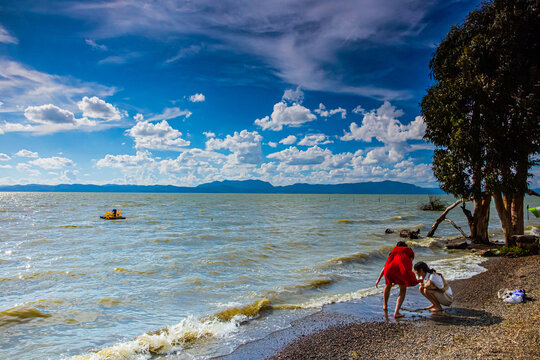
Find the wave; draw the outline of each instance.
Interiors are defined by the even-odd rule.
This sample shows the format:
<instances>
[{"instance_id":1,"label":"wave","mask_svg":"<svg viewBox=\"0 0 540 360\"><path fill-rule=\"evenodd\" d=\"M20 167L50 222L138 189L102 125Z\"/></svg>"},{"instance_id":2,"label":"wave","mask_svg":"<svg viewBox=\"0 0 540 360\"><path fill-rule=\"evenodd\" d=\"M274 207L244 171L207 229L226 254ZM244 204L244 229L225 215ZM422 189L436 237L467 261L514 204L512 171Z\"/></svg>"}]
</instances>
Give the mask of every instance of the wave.
<instances>
[{"instance_id":1,"label":"wave","mask_svg":"<svg viewBox=\"0 0 540 360\"><path fill-rule=\"evenodd\" d=\"M130 341L119 343L103 349L94 351L90 354L74 356L74 360L121 360L149 358L155 355L162 355L181 350L184 346L189 345L208 338L221 338L230 336L238 330L238 326L247 321L256 317L263 311L270 308L270 301L265 298L241 307L231 307L211 315L196 319L191 316L173 326L146 333L137 337Z\"/></svg>"},{"instance_id":2,"label":"wave","mask_svg":"<svg viewBox=\"0 0 540 360\"><path fill-rule=\"evenodd\" d=\"M16 306L16 307L9 309L0 312L0 327L13 323L20 323L29 321L33 319L40 318L47 318L53 316L43 312L35 308L27 306Z\"/></svg>"},{"instance_id":3,"label":"wave","mask_svg":"<svg viewBox=\"0 0 540 360\"><path fill-rule=\"evenodd\" d=\"M73 273L69 271L47 271L45 272L39 272L27 274L22 274L18 276L9 278L0 278L0 281L10 281L39 280L48 278L52 275L61 275L71 277L85 276L88 274L80 273Z\"/></svg>"},{"instance_id":4,"label":"wave","mask_svg":"<svg viewBox=\"0 0 540 360\"><path fill-rule=\"evenodd\" d=\"M155 271L140 271L125 269L126 268L115 267L113 271L115 272L122 273L128 275L152 275L156 273Z\"/></svg>"}]
</instances>

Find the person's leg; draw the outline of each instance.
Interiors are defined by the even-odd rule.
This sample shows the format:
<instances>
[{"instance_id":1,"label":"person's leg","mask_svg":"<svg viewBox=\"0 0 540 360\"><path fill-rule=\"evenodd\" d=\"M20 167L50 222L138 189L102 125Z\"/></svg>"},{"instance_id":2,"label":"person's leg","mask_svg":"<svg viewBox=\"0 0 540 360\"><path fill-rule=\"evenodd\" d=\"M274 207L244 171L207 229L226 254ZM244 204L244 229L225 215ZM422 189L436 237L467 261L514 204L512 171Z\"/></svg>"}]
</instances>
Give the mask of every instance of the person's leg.
<instances>
[{"instance_id":1,"label":"person's leg","mask_svg":"<svg viewBox=\"0 0 540 360\"><path fill-rule=\"evenodd\" d=\"M424 308L424 309L428 310L433 308L434 306L432 301L428 295L427 293L427 289L425 288L420 288L419 290L422 295L428 299L428 301L432 302L432 305L429 306Z\"/></svg>"},{"instance_id":2,"label":"person's leg","mask_svg":"<svg viewBox=\"0 0 540 360\"><path fill-rule=\"evenodd\" d=\"M396 304L396 306L394 316L396 318L397 318L405 316L399 312L400 309L404 301L406 294L406 290L407 290L405 285L399 285L400 291Z\"/></svg>"},{"instance_id":3,"label":"person's leg","mask_svg":"<svg viewBox=\"0 0 540 360\"><path fill-rule=\"evenodd\" d=\"M384 290L384 301L383 310L386 311L387 311L388 305L388 301L390 294L390 290L391 292L392 285L390 285L386 284Z\"/></svg>"},{"instance_id":4,"label":"person's leg","mask_svg":"<svg viewBox=\"0 0 540 360\"><path fill-rule=\"evenodd\" d=\"M431 303L432 301L433 306L428 309L432 312L435 312L442 311L442 308L437 298L434 293L434 290L427 290L426 288L426 296Z\"/></svg>"}]
</instances>

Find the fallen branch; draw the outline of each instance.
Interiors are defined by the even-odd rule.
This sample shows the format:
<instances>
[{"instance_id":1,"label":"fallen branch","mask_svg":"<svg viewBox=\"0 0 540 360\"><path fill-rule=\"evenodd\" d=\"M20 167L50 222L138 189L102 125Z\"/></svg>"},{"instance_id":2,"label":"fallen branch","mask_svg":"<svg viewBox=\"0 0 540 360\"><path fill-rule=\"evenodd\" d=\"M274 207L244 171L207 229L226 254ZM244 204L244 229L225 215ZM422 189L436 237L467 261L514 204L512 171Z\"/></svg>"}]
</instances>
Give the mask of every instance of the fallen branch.
<instances>
[{"instance_id":1,"label":"fallen branch","mask_svg":"<svg viewBox=\"0 0 540 360\"><path fill-rule=\"evenodd\" d=\"M534 191L535 190L527 189L526 193L529 195L533 196L537 196L540 197L540 194Z\"/></svg>"},{"instance_id":2,"label":"fallen branch","mask_svg":"<svg viewBox=\"0 0 540 360\"><path fill-rule=\"evenodd\" d=\"M446 221L447 221L451 223L465 238L469 238L464 232L455 222L450 219L447 218L443 220Z\"/></svg>"},{"instance_id":3,"label":"fallen branch","mask_svg":"<svg viewBox=\"0 0 540 360\"><path fill-rule=\"evenodd\" d=\"M432 237L440 223L445 220L446 216L450 210L451 210L462 202L463 202L463 199L460 199L453 204L448 207L436 220L433 224L430 230L427 234L427 237Z\"/></svg>"}]
</instances>

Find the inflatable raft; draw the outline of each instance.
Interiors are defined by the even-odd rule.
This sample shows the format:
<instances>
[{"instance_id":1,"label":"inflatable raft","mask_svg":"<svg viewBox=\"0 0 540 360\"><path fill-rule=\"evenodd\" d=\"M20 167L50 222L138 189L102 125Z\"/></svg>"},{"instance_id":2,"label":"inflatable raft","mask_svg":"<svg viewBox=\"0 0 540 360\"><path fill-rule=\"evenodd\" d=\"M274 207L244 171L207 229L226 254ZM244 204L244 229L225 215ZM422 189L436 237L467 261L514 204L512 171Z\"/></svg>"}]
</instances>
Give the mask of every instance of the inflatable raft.
<instances>
[{"instance_id":1,"label":"inflatable raft","mask_svg":"<svg viewBox=\"0 0 540 360\"><path fill-rule=\"evenodd\" d=\"M125 219L124 215L123 217L121 213L121 212L115 209L114 209L111 211L106 212L104 216L100 216L101 219L108 220L116 220Z\"/></svg>"}]
</instances>

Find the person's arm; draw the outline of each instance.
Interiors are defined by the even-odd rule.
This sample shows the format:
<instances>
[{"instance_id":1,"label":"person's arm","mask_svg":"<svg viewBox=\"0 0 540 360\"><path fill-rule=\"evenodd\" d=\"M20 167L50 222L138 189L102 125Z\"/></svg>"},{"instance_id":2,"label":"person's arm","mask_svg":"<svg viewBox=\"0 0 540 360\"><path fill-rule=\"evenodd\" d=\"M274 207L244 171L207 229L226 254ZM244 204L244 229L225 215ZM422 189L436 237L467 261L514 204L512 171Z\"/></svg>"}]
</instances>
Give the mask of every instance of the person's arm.
<instances>
[{"instance_id":1,"label":"person's arm","mask_svg":"<svg viewBox=\"0 0 540 360\"><path fill-rule=\"evenodd\" d=\"M378 289L378 285L384 273L384 267L381 271L379 276L375 284L375 285Z\"/></svg>"}]
</instances>

